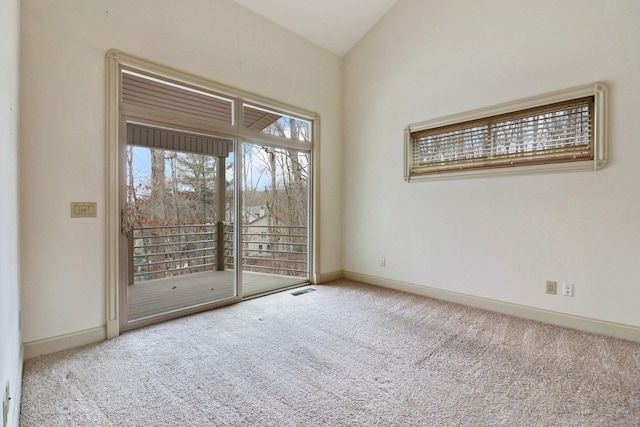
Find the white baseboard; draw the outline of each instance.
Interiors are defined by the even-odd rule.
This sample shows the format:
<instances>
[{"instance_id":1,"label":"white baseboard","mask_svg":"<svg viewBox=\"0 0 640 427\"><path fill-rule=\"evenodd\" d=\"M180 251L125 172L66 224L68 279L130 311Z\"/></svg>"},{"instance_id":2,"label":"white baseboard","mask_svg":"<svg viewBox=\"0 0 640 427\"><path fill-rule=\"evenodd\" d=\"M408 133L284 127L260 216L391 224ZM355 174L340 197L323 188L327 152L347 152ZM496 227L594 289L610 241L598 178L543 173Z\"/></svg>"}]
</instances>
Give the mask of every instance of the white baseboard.
<instances>
[{"instance_id":1,"label":"white baseboard","mask_svg":"<svg viewBox=\"0 0 640 427\"><path fill-rule=\"evenodd\" d=\"M509 315L584 331L633 341L640 342L640 328L633 326L583 317L520 305L438 289L354 272L344 271L344 278L369 284L406 292L478 308Z\"/></svg>"},{"instance_id":2,"label":"white baseboard","mask_svg":"<svg viewBox=\"0 0 640 427\"><path fill-rule=\"evenodd\" d=\"M344 272L345 271L340 270L328 273L320 274L317 275L317 283L320 284L325 283L336 280L341 279L345 277Z\"/></svg>"},{"instance_id":3,"label":"white baseboard","mask_svg":"<svg viewBox=\"0 0 640 427\"><path fill-rule=\"evenodd\" d=\"M100 342L106 340L106 328L104 326L49 338L29 342L24 344L24 356L25 360L35 357L56 352L74 348L84 345Z\"/></svg>"},{"instance_id":4,"label":"white baseboard","mask_svg":"<svg viewBox=\"0 0 640 427\"><path fill-rule=\"evenodd\" d=\"M325 283L343 278L392 289L496 312L532 320L633 341L640 342L640 331L639 327L578 316L525 306L433 288L395 280L348 271L341 270L324 274L318 275L318 283ZM21 370L23 361L35 357L102 341L107 340L107 333L106 326L100 327L35 341L25 343L21 352ZM23 375L20 371L20 380Z\"/></svg>"}]
</instances>

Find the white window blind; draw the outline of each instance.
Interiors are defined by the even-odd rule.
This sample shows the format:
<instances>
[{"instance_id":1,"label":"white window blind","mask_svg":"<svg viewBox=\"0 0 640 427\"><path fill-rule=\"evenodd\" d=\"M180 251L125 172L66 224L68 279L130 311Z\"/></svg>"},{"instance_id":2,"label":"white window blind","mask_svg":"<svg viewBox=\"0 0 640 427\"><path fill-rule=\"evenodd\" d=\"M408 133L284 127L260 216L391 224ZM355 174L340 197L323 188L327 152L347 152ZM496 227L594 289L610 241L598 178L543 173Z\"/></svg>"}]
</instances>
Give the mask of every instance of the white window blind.
<instances>
[{"instance_id":1,"label":"white window blind","mask_svg":"<svg viewBox=\"0 0 640 427\"><path fill-rule=\"evenodd\" d=\"M406 152L408 178L451 173L458 173L491 169L597 161L596 168L603 166L604 155L603 142L603 112L598 110L598 106L602 107L603 101L594 94L577 98L482 117L478 111L461 117L476 116L469 120L456 121L449 118L435 121L436 125L428 122L408 127L407 134Z\"/></svg>"}]
</instances>

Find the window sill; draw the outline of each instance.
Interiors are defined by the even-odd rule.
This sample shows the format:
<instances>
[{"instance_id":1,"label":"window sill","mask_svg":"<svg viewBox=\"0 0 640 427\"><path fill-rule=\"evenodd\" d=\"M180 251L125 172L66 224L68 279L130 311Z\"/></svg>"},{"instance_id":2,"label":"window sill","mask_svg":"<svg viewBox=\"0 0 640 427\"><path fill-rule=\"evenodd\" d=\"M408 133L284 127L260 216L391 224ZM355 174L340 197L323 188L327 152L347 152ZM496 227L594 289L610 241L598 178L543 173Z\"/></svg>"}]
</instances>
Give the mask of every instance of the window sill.
<instances>
[{"instance_id":1,"label":"window sill","mask_svg":"<svg viewBox=\"0 0 640 427\"><path fill-rule=\"evenodd\" d=\"M480 169L461 171L457 172L447 171L437 173L419 174L409 176L405 176L405 181L409 182L432 181L486 177L491 177L509 175L525 175L564 172L596 171L603 168L607 165L607 160L589 160L569 163L561 163L537 165Z\"/></svg>"}]
</instances>

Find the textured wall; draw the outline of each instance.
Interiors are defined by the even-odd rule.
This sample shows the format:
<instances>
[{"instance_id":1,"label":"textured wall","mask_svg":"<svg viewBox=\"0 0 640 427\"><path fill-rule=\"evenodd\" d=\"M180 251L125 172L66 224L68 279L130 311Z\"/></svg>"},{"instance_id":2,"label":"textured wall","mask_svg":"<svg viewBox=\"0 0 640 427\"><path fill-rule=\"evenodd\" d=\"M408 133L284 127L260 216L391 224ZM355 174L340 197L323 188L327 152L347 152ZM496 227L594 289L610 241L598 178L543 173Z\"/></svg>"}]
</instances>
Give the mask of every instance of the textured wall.
<instances>
[{"instance_id":1,"label":"textured wall","mask_svg":"<svg viewBox=\"0 0 640 427\"><path fill-rule=\"evenodd\" d=\"M564 313L640 326L637 303L640 299L640 201L637 190L640 174L636 159L640 158L638 103L640 96L640 3L634 0L496 1L451 2L447 0L401 0L345 58L345 140L344 236L345 270ZM603 80L610 88L610 162L603 171L468 179L406 184L403 180L403 130L408 124L594 82ZM545 295L546 279L575 283L575 298ZM379 256L387 257L387 267L379 267Z\"/></svg>"}]
</instances>

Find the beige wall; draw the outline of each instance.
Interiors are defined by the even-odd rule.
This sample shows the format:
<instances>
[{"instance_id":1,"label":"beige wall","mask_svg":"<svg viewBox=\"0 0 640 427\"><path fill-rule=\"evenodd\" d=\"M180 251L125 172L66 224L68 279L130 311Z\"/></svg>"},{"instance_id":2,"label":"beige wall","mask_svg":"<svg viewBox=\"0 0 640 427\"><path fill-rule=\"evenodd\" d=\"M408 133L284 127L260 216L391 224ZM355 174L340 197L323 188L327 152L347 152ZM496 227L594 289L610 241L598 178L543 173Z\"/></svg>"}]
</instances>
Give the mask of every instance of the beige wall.
<instances>
[{"instance_id":1,"label":"beige wall","mask_svg":"<svg viewBox=\"0 0 640 427\"><path fill-rule=\"evenodd\" d=\"M22 219L21 238L24 326L24 341L28 342L103 326L105 321L105 136L104 64L106 51L117 49L231 86L318 113L321 117L320 168L319 172L321 188L319 214L322 233L320 274L341 269L340 236L341 210L339 192L341 166L340 59L248 11L230 0L159 0L59 1L22 0L21 122L22 140L21 171ZM99 214L95 219L69 219L70 201L97 201Z\"/></svg>"},{"instance_id":2,"label":"beige wall","mask_svg":"<svg viewBox=\"0 0 640 427\"><path fill-rule=\"evenodd\" d=\"M640 2L633 0L583 0L499 1L401 0L345 58L344 197L344 270L589 318L640 326L640 262L640 200L638 194L640 146L638 142L640 106ZM403 130L408 124L594 82L603 80L610 88L610 163L603 171L593 172L482 178L406 184L403 180ZM545 295L545 280L575 283L574 298ZM380 256L385 256L387 267L379 267Z\"/></svg>"},{"instance_id":3,"label":"beige wall","mask_svg":"<svg viewBox=\"0 0 640 427\"><path fill-rule=\"evenodd\" d=\"M5 0L0 3L0 78L0 400L4 397L5 385L9 382L13 405L10 404L9 425L17 425L19 395L15 394L19 387L21 341L19 327L20 293L19 289L18 222L18 115L19 105L18 101L19 27L19 0Z\"/></svg>"}]
</instances>

